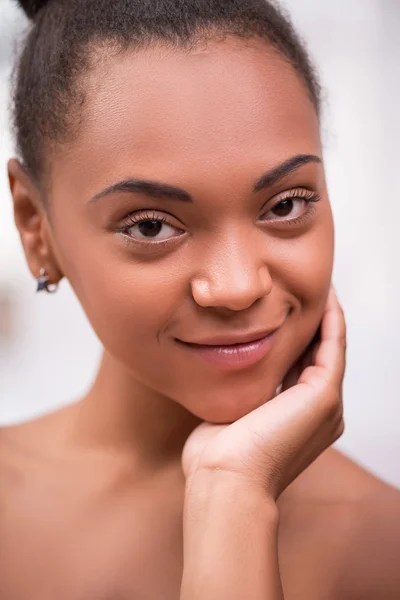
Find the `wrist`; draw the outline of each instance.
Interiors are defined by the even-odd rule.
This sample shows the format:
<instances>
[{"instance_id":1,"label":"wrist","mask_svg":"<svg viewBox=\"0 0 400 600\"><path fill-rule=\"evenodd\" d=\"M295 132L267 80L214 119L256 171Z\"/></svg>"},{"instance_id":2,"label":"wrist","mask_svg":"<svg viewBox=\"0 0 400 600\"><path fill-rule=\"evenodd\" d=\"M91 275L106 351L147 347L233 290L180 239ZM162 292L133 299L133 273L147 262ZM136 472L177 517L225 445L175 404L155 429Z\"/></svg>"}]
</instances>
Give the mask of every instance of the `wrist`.
<instances>
[{"instance_id":1,"label":"wrist","mask_svg":"<svg viewBox=\"0 0 400 600\"><path fill-rule=\"evenodd\" d=\"M205 469L196 473L187 484L184 512L184 567L181 594L181 600L229 598L233 600L249 597L249 589L254 600L265 598L283 598L280 579L278 556L278 540L279 512L275 501L258 486L253 488L249 482L234 474L217 470L213 471Z\"/></svg>"},{"instance_id":2,"label":"wrist","mask_svg":"<svg viewBox=\"0 0 400 600\"><path fill-rule=\"evenodd\" d=\"M201 469L190 477L186 484L185 497L185 516L189 516L192 523L195 518L203 519L209 511L211 506L217 509L226 510L230 513L235 511L240 512L246 509L248 518L253 514L257 515L258 519L263 518L270 522L271 526L278 525L279 513L275 498L264 490L261 485L254 485L233 472L219 470Z\"/></svg>"}]
</instances>

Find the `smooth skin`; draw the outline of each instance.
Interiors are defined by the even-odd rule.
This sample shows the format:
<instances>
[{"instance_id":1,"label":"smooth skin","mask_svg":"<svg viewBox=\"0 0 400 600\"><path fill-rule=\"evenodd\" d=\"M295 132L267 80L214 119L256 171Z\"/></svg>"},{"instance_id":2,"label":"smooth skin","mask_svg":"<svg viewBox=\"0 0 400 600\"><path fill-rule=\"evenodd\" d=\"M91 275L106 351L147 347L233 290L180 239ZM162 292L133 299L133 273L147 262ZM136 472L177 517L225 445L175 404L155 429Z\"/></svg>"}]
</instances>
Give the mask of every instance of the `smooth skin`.
<instances>
[{"instance_id":1,"label":"smooth skin","mask_svg":"<svg viewBox=\"0 0 400 600\"><path fill-rule=\"evenodd\" d=\"M31 180L15 158L8 163L16 220L30 269L35 278L44 266L52 283L67 277L105 349L95 382L85 397L69 407L30 422L4 429L0 432L0 531L0 596L11 600L132 599L193 600L235 598L302 600L393 599L400 597L400 494L329 447L343 433L342 386L345 364L345 325L342 311L331 287L334 231L324 172L318 119L305 87L293 69L263 42L227 39L204 44L189 52L155 47L136 53L97 53L91 69L78 84L86 91L80 120L69 142L52 150L46 192ZM201 342L211 336L279 328L268 355L254 366L227 372L205 362L182 342ZM154 235L134 221L165 220Z\"/></svg>"},{"instance_id":2,"label":"smooth skin","mask_svg":"<svg viewBox=\"0 0 400 600\"><path fill-rule=\"evenodd\" d=\"M183 465L187 480L186 492L184 572L181 599L223 598L284 599L278 561L278 537L279 511L276 503L283 491L325 450L343 434L342 384L345 366L345 324L344 317L332 289L322 323L321 339L308 366L303 369L296 383L290 387L291 373L284 383L283 393L229 426L201 425L189 436L184 448ZM228 574L228 581L211 567L218 563L222 572ZM243 517L247 514L251 516L251 526L245 527Z\"/></svg>"}]
</instances>

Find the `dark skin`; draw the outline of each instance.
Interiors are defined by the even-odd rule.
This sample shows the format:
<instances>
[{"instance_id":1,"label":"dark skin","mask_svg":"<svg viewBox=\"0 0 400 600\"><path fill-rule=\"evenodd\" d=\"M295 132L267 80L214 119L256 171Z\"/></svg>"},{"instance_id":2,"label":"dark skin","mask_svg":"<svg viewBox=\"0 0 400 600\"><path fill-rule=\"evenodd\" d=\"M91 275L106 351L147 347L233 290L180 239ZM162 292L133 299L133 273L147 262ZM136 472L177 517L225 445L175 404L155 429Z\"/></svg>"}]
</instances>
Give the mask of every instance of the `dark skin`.
<instances>
[{"instance_id":1,"label":"dark skin","mask_svg":"<svg viewBox=\"0 0 400 600\"><path fill-rule=\"evenodd\" d=\"M106 58L85 76L86 98L79 135L52 155L48 209L41 192L15 159L8 163L17 224L29 265L34 277L45 267L53 284L67 276L104 347L104 357L92 389L79 403L42 418L3 430L0 437L1 499L0 596L14 600L138 598L185 599L220 597L215 582L227 581L226 596L276 599L392 599L399 598L400 494L329 447L342 434L341 389L344 371L345 329L342 311L330 290L333 259L333 224L325 181L318 118L306 90L295 72L263 43L228 39L188 53L157 48ZM280 327L267 357L249 368L225 372L203 362L177 341L203 341L207 336ZM263 572L251 573L252 563L235 546L240 521L254 543ZM168 219L154 238L132 221L133 212L143 220ZM203 594L198 583L198 573L212 573ZM217 519L204 515L204 492ZM147 183L151 180L164 185L163 194ZM209 563L213 547L220 550L219 559ZM248 574L250 583L237 579L237 572ZM324 373L323 384L315 383L316 373ZM277 387L284 381L284 392L274 398ZM256 534L267 528L259 546ZM319 344L309 347L319 330ZM226 534L218 538L218 523ZM312 409L304 413L304 399ZM278 458L276 448L285 448Z\"/></svg>"}]
</instances>

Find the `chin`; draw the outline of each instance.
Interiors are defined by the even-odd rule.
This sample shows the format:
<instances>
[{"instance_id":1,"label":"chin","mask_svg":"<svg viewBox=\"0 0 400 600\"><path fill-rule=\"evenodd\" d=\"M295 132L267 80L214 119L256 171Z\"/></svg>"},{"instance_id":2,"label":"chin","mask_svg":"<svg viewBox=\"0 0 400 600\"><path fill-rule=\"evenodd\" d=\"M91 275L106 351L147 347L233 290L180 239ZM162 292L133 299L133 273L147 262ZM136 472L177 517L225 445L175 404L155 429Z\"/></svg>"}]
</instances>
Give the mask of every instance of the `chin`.
<instances>
[{"instance_id":1,"label":"chin","mask_svg":"<svg viewBox=\"0 0 400 600\"><path fill-rule=\"evenodd\" d=\"M270 382L250 380L244 385L232 385L228 388L222 389L219 392L214 389L209 391L203 390L201 397L192 395L189 398L181 399L179 403L201 420L217 424L229 424L238 420L269 401L276 396L277 390L279 386L279 382Z\"/></svg>"}]
</instances>

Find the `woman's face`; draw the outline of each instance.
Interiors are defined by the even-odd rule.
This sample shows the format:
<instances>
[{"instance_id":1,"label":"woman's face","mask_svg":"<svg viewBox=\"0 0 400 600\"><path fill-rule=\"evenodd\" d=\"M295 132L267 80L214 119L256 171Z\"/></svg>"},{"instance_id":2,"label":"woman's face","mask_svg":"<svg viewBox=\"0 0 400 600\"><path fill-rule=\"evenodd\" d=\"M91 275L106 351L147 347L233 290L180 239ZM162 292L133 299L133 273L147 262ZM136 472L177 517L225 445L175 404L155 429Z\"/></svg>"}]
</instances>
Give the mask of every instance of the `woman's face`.
<instances>
[{"instance_id":1,"label":"woman's face","mask_svg":"<svg viewBox=\"0 0 400 600\"><path fill-rule=\"evenodd\" d=\"M51 223L54 248L62 272L67 276L105 348L143 385L178 402L200 418L215 422L232 422L271 398L288 370L310 342L319 326L330 284L333 258L333 225L324 176L318 119L305 87L292 68L262 42L230 39L187 52L160 47L97 61L85 83L86 95L79 136L53 160L51 184ZM231 336L275 330L268 353L254 364L230 369L209 362L183 342L202 343L218 336Z\"/></svg>"}]
</instances>

